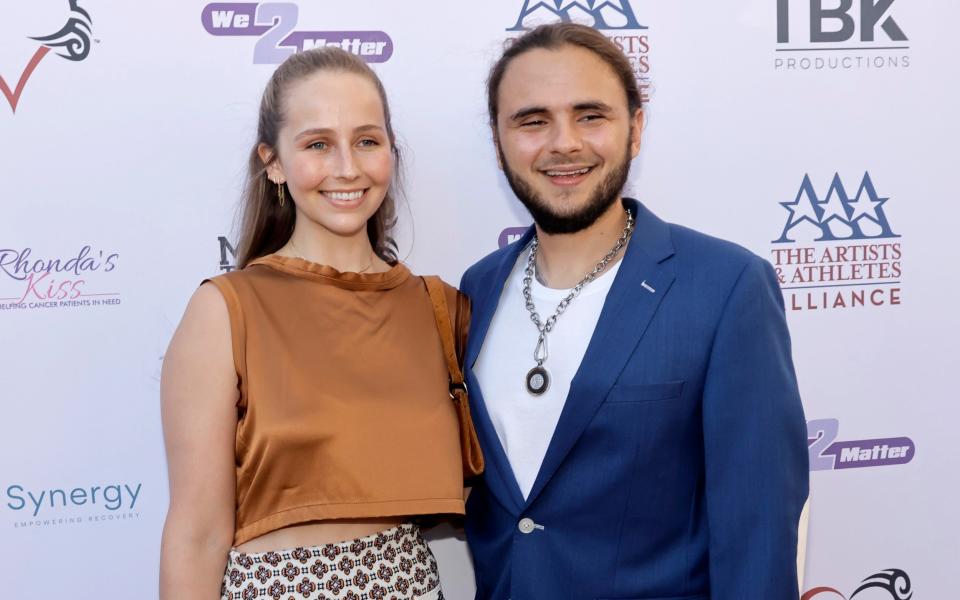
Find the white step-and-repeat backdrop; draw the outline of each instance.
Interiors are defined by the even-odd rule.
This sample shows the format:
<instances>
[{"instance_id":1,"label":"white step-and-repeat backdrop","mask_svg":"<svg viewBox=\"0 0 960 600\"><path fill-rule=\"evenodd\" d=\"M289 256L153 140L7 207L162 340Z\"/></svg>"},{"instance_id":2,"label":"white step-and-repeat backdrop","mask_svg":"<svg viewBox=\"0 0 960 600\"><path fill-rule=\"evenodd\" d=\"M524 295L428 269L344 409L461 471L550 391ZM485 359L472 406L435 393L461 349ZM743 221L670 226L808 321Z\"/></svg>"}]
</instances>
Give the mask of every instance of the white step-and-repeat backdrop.
<instances>
[{"instance_id":1,"label":"white step-and-repeat backdrop","mask_svg":"<svg viewBox=\"0 0 960 600\"><path fill-rule=\"evenodd\" d=\"M484 75L505 40L532 23L563 18L591 23L613 39L630 58L649 102L643 151L633 166L629 191L665 218L738 242L771 261L781 276L809 428L812 494L804 600L948 600L960 597L960 526L957 435L960 407L953 379L958 373L957 207L959 6L950 0L742 0L738 2L663 0L494 0L470 3L436 0L315 0L225 3L34 0L0 6L0 127L2 194L0 225L0 597L14 600L155 598L160 534L168 499L158 400L160 360L189 296L203 278L233 268L234 214L262 86L278 62L296 50L334 42L366 55L387 85L407 159L409 201L401 211L401 255L419 273L438 273L454 283L469 264L511 238L529 221L497 170L484 109ZM464 542L440 533L433 542L449 597L472 598L472 574Z\"/></svg>"}]
</instances>

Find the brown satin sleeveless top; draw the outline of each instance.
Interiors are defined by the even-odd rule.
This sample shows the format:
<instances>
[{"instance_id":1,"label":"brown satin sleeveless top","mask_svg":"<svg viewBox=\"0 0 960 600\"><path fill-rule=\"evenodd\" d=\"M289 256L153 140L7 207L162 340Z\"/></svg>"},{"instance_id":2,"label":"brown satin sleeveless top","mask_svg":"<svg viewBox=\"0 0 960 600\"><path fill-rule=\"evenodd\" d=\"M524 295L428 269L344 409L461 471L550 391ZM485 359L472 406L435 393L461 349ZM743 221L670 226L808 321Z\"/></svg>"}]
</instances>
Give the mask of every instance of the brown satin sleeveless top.
<instances>
[{"instance_id":1,"label":"brown satin sleeveless top","mask_svg":"<svg viewBox=\"0 0 960 600\"><path fill-rule=\"evenodd\" d=\"M239 420L236 435L236 520L234 546L285 526L320 520L464 512L463 483L457 416L448 392L448 373L427 290L422 280L400 263L384 273L365 274L347 273L301 259L273 255L252 261L246 268L210 279L226 299L231 325L234 362L239 381ZM456 307L457 290L448 286L448 306Z\"/></svg>"}]
</instances>

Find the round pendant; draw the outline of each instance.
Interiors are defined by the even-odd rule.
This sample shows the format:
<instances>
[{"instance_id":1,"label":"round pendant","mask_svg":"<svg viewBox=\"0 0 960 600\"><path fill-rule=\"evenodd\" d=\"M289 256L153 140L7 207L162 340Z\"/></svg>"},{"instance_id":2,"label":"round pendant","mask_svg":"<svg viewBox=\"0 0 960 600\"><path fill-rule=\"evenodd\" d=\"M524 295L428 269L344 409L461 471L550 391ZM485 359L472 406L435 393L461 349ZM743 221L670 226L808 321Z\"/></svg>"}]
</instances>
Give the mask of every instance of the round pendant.
<instances>
[{"instance_id":1,"label":"round pendant","mask_svg":"<svg viewBox=\"0 0 960 600\"><path fill-rule=\"evenodd\" d=\"M536 366L529 371L526 377L526 386L529 393L536 396L542 395L549 388L550 380L548 372L541 366Z\"/></svg>"}]
</instances>

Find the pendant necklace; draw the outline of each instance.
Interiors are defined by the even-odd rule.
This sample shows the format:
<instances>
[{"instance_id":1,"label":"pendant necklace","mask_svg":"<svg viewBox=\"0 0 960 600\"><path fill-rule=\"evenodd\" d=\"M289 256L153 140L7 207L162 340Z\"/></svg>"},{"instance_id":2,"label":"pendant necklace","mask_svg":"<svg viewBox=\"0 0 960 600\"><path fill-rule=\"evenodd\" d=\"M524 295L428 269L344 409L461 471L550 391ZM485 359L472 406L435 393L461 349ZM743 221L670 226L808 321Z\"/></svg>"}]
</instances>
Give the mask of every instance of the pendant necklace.
<instances>
[{"instance_id":1,"label":"pendant necklace","mask_svg":"<svg viewBox=\"0 0 960 600\"><path fill-rule=\"evenodd\" d=\"M539 396L546 392L550 385L551 377L543 365L548 357L547 334L553 329L558 318L566 309L570 302L577 297L585 286L597 278L624 247L634 230L634 219L632 214L626 209L627 221L622 233L613 247L607 254L560 302L554 312L546 321L542 322L533 301L531 287L535 272L538 247L538 238L534 236L525 268L522 291L531 320L537 329L539 334L534 353L535 366L527 372L525 382L527 391L534 396Z\"/></svg>"}]
</instances>

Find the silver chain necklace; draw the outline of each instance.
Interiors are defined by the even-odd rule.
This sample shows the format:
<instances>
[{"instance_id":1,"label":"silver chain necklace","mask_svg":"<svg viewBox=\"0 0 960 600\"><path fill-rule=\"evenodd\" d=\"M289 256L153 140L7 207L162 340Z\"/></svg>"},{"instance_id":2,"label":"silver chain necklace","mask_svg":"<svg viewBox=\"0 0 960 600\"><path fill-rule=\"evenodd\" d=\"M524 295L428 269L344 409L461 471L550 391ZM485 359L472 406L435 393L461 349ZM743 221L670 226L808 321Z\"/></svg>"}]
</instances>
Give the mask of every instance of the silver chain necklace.
<instances>
[{"instance_id":1,"label":"silver chain necklace","mask_svg":"<svg viewBox=\"0 0 960 600\"><path fill-rule=\"evenodd\" d=\"M625 246L634 229L634 219L630 211L626 209L627 221L622 233L613 247L601 261L585 276L574 287L566 297L561 300L554 312L544 323L537 312L532 296L531 287L534 276L538 246L538 238L534 236L525 268L522 291L525 301L525 305L530 314L530 318L539 332L539 336L534 353L534 359L537 364L526 374L526 387L529 393L535 396L539 396L546 392L550 384L550 375L543 365L548 358L547 335L553 329L558 318L566 309L572 300L578 296L583 288L598 277Z\"/></svg>"}]
</instances>

